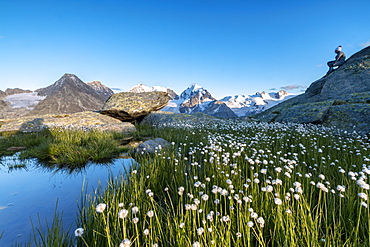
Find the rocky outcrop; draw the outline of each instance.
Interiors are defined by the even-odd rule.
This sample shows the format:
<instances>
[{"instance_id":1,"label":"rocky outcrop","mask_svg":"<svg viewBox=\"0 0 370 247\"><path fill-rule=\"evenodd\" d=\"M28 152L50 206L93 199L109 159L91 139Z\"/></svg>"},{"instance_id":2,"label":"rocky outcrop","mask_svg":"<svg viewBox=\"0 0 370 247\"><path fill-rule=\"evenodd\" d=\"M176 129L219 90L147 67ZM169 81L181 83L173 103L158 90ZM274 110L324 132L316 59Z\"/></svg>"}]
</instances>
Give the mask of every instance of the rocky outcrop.
<instances>
[{"instance_id":1,"label":"rocky outcrop","mask_svg":"<svg viewBox=\"0 0 370 247\"><path fill-rule=\"evenodd\" d=\"M141 93L123 92L112 95L104 105L100 113L121 120L119 121L130 122L141 121L144 117L150 113L150 112L159 110L165 106L166 106L169 100L168 94L164 92L147 92Z\"/></svg>"},{"instance_id":2,"label":"rocky outcrop","mask_svg":"<svg viewBox=\"0 0 370 247\"><path fill-rule=\"evenodd\" d=\"M357 93L370 91L370 46L357 53L352 56L340 67L335 71L329 75L318 80L311 84L305 93L310 100L311 101L321 101L330 99L334 99L341 96L346 95L353 93Z\"/></svg>"},{"instance_id":3,"label":"rocky outcrop","mask_svg":"<svg viewBox=\"0 0 370 247\"><path fill-rule=\"evenodd\" d=\"M4 91L0 90L0 100L4 99L7 95L6 94Z\"/></svg>"},{"instance_id":4,"label":"rocky outcrop","mask_svg":"<svg viewBox=\"0 0 370 247\"><path fill-rule=\"evenodd\" d=\"M60 114L81 112L85 111L89 111L100 110L106 100L106 96L99 94L91 87L83 82L76 76L72 74L65 74L57 81L52 85L42 89L36 90L40 96L46 96L46 98L39 103L28 115Z\"/></svg>"},{"instance_id":5,"label":"rocky outcrop","mask_svg":"<svg viewBox=\"0 0 370 247\"><path fill-rule=\"evenodd\" d=\"M161 138L156 138L152 140L148 140L140 144L134 149L134 153L143 154L152 154L156 152L158 150L171 146L171 144L167 141Z\"/></svg>"},{"instance_id":6,"label":"rocky outcrop","mask_svg":"<svg viewBox=\"0 0 370 247\"><path fill-rule=\"evenodd\" d=\"M78 129L87 131L91 130L108 131L112 131L129 133L135 131L135 126L130 123L124 123L116 119L94 112L79 112L81 113L55 115L55 114L44 115L24 117L16 119L7 120L3 120L0 127L0 132L8 131L12 131L31 132L38 131L42 130L46 128L53 128L55 127L67 129Z\"/></svg>"},{"instance_id":7,"label":"rocky outcrop","mask_svg":"<svg viewBox=\"0 0 370 247\"><path fill-rule=\"evenodd\" d=\"M370 133L370 46L350 57L342 66L327 76L313 82L303 95L299 95L263 112L255 117L262 121L294 122L299 123L305 123L322 124L325 126L336 126L345 130L355 130L361 133Z\"/></svg>"},{"instance_id":8,"label":"rocky outcrop","mask_svg":"<svg viewBox=\"0 0 370 247\"><path fill-rule=\"evenodd\" d=\"M0 111L4 108L8 106L8 105L4 100L0 100Z\"/></svg>"},{"instance_id":9,"label":"rocky outcrop","mask_svg":"<svg viewBox=\"0 0 370 247\"><path fill-rule=\"evenodd\" d=\"M16 94L27 93L32 93L32 91L30 90L25 90L18 88L9 88L5 90L6 97L7 96Z\"/></svg>"},{"instance_id":10,"label":"rocky outcrop","mask_svg":"<svg viewBox=\"0 0 370 247\"><path fill-rule=\"evenodd\" d=\"M202 112L211 116L223 118L234 118L238 116L224 103L224 102L216 100L209 103L207 108Z\"/></svg>"}]
</instances>

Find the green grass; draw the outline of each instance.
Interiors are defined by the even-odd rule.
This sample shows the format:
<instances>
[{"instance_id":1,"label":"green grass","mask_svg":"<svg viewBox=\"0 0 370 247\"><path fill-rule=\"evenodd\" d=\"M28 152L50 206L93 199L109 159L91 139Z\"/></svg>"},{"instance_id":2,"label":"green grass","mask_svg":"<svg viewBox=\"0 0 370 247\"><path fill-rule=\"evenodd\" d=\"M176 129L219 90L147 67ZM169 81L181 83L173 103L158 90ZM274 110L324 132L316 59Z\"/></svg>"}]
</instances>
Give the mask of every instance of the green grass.
<instances>
[{"instance_id":1,"label":"green grass","mask_svg":"<svg viewBox=\"0 0 370 247\"><path fill-rule=\"evenodd\" d=\"M127 136L125 133L120 133L93 131L88 132L80 130L51 129L32 133L19 133L12 135L5 136L0 139L0 156L15 154L16 151L8 151L8 147L26 147L26 149L20 153L20 159L32 158L36 158L40 161L46 164L57 164L69 168L83 167L88 161L99 162L109 161L111 158L115 157L120 153L127 150L121 145L126 142Z\"/></svg>"},{"instance_id":2,"label":"green grass","mask_svg":"<svg viewBox=\"0 0 370 247\"><path fill-rule=\"evenodd\" d=\"M347 134L336 130L312 125L256 123L252 122L220 121L211 125L207 122L175 124L155 128L143 127L143 134L163 138L173 143L170 148L159 150L154 156L138 155L134 157L138 163L133 165L130 170L109 179L107 187L98 189L94 194L82 194L83 198L79 203L80 213L77 219L77 226L85 229L81 237L71 237L71 242L77 242L77 246L125 246L122 241L130 241L132 246L215 246L308 246L370 246L370 214L368 202L369 190L370 160L370 144L368 138L354 133ZM102 212L97 212L96 206L103 203L107 206ZM128 210L126 217L119 218L119 212L124 209ZM61 238L69 233L59 232ZM133 212L134 207L138 207L138 212Z\"/></svg>"}]
</instances>

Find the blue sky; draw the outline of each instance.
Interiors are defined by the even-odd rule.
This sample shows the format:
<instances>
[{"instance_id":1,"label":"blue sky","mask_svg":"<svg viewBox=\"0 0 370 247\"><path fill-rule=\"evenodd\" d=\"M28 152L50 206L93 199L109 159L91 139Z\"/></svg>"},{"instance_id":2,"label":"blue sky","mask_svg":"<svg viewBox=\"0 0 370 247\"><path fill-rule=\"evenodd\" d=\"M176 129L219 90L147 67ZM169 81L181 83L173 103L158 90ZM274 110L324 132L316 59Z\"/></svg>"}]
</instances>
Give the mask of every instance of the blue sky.
<instances>
[{"instance_id":1,"label":"blue sky","mask_svg":"<svg viewBox=\"0 0 370 247\"><path fill-rule=\"evenodd\" d=\"M327 72L326 62L333 59L335 55L334 50L340 44L348 57L370 44L370 1L345 1L317 0L307 1L299 0L289 1L177 0L158 1L154 0L66 0L62 1L52 0L38 1L0 0L0 90L16 87L33 90L50 85L60 78L64 73L73 73L85 82L97 80L112 88L120 88L125 91L140 83L150 86L159 86L169 87L179 94L191 84L196 83L204 87L216 98L238 94L252 94L256 92L298 87L296 91L305 90L304 86L308 86Z\"/></svg>"}]
</instances>

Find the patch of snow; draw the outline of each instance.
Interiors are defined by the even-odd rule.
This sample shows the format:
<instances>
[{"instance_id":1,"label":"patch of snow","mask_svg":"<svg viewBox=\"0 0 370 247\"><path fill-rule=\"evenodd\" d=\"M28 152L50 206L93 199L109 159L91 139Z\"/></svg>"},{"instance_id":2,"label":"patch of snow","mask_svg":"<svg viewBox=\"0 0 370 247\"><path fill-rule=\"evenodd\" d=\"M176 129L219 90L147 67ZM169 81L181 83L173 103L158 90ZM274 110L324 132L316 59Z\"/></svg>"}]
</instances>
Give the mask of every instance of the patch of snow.
<instances>
[{"instance_id":1,"label":"patch of snow","mask_svg":"<svg viewBox=\"0 0 370 247\"><path fill-rule=\"evenodd\" d=\"M34 109L37 104L47 96L38 96L36 91L32 93L28 93L16 94L8 96L4 99L4 101L9 102L13 109L14 108L21 108L23 107L31 110Z\"/></svg>"},{"instance_id":2,"label":"patch of snow","mask_svg":"<svg viewBox=\"0 0 370 247\"><path fill-rule=\"evenodd\" d=\"M244 95L227 96L220 100L226 104L237 116L242 116L259 113L272 107L282 102L297 95L291 94L287 92L282 90L277 93L266 93L264 92L246 96Z\"/></svg>"},{"instance_id":3,"label":"patch of snow","mask_svg":"<svg viewBox=\"0 0 370 247\"><path fill-rule=\"evenodd\" d=\"M161 111L167 111L176 113L180 113L180 109L179 111L180 106L183 101L181 100L170 100L167 105L163 108L162 107Z\"/></svg>"},{"instance_id":4,"label":"patch of snow","mask_svg":"<svg viewBox=\"0 0 370 247\"><path fill-rule=\"evenodd\" d=\"M192 97L198 93L199 93L199 98L203 96L207 91L202 87L197 84L193 84L181 93L180 98L184 100L192 98Z\"/></svg>"},{"instance_id":5,"label":"patch of snow","mask_svg":"<svg viewBox=\"0 0 370 247\"><path fill-rule=\"evenodd\" d=\"M167 92L167 88L165 88L161 86L156 86L150 87L143 84L138 84L130 89L129 92L139 93L144 92L152 92L156 91L163 92Z\"/></svg>"}]
</instances>

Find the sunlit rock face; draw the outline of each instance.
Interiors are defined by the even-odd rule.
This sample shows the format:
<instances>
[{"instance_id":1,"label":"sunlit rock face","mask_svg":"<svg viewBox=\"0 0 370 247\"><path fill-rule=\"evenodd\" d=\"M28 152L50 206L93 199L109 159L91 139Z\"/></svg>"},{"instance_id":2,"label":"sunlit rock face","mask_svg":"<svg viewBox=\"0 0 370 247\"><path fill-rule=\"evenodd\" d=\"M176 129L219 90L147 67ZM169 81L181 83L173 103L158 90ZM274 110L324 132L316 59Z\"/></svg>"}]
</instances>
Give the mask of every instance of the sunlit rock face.
<instances>
[{"instance_id":1,"label":"sunlit rock face","mask_svg":"<svg viewBox=\"0 0 370 247\"><path fill-rule=\"evenodd\" d=\"M264 121L291 122L304 123L322 124L326 126L333 126L350 131L356 131L360 133L370 133L370 46L352 55L342 66L330 74L312 83L305 93L297 96L263 112L257 115L257 119Z\"/></svg>"},{"instance_id":2,"label":"sunlit rock face","mask_svg":"<svg viewBox=\"0 0 370 247\"><path fill-rule=\"evenodd\" d=\"M113 90L112 90L98 81L94 81L90 82L87 82L86 84L93 88L98 94L103 96L105 101L106 100L110 97L110 96L114 94Z\"/></svg>"},{"instance_id":3,"label":"sunlit rock face","mask_svg":"<svg viewBox=\"0 0 370 247\"><path fill-rule=\"evenodd\" d=\"M149 92L137 93L127 92L123 92L112 95L109 99L104 105L101 111L100 110L101 114L107 115L125 122L139 121L151 112L159 110L166 106L169 100L169 95L165 92Z\"/></svg>"}]
</instances>

